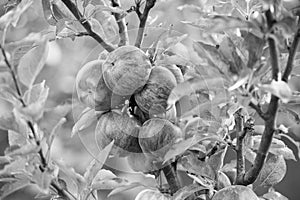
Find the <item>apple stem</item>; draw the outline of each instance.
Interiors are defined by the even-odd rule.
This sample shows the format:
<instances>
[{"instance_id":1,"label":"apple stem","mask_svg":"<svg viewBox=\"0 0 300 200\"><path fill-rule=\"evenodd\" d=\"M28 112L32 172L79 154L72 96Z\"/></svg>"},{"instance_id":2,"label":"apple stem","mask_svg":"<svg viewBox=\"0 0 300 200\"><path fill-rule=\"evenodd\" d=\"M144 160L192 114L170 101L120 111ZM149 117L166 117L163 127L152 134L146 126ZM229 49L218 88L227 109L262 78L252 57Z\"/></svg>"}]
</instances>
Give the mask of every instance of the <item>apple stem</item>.
<instances>
[{"instance_id":1,"label":"apple stem","mask_svg":"<svg viewBox=\"0 0 300 200\"><path fill-rule=\"evenodd\" d=\"M170 187L171 195L172 195L178 191L181 187L180 181L178 177L177 173L172 164L173 163L168 162L162 169L162 171L163 171L167 181Z\"/></svg>"}]
</instances>

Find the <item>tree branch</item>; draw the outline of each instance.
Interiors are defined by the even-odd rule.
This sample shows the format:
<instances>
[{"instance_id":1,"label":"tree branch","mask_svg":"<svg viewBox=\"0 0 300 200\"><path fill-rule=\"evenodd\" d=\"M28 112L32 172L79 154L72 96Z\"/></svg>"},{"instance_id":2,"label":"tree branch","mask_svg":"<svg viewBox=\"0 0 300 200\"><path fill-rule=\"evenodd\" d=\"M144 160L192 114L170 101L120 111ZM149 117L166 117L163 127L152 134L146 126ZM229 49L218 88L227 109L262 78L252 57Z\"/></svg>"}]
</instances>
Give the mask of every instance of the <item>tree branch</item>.
<instances>
[{"instance_id":1,"label":"tree branch","mask_svg":"<svg viewBox=\"0 0 300 200\"><path fill-rule=\"evenodd\" d=\"M14 85L15 85L19 100L23 106L24 107L26 106L24 100L22 98L22 93L18 82L17 79L16 75L12 66L8 60L7 56L6 55L5 49L3 48L1 44L0 45L1 51L4 58L4 60L6 64L9 69L10 72L13 79Z\"/></svg>"},{"instance_id":2,"label":"tree branch","mask_svg":"<svg viewBox=\"0 0 300 200\"><path fill-rule=\"evenodd\" d=\"M156 0L146 0L146 4L143 13L140 13L139 4L137 4L136 11L137 14L140 20L139 28L137 36L135 43L135 46L139 48L140 48L144 35L144 31L148 16L148 15L150 11L154 6L156 2ZM140 1L137 2L140 3Z\"/></svg>"},{"instance_id":3,"label":"tree branch","mask_svg":"<svg viewBox=\"0 0 300 200\"><path fill-rule=\"evenodd\" d=\"M167 162L165 166L162 169L162 170L164 173L167 181L170 187L171 195L175 193L181 188L180 181L179 181L177 173L173 166L170 162Z\"/></svg>"},{"instance_id":4,"label":"tree branch","mask_svg":"<svg viewBox=\"0 0 300 200\"><path fill-rule=\"evenodd\" d=\"M270 37L268 37L267 41L268 41L270 57L271 58L272 74L272 78L276 81L278 81L279 66L278 61L278 50L274 39ZM267 19L267 22L269 30L271 30L274 23L275 22L271 11L270 12L270 8L269 10L267 10L265 14ZM272 35L272 32L271 33Z\"/></svg>"},{"instance_id":5,"label":"tree branch","mask_svg":"<svg viewBox=\"0 0 300 200\"><path fill-rule=\"evenodd\" d=\"M299 43L300 33L300 29L299 27L294 37L293 43L292 44L289 50L289 54L288 59L285 70L282 77L282 81L288 82L288 80L293 68L293 63L297 50L298 45Z\"/></svg>"},{"instance_id":6,"label":"tree branch","mask_svg":"<svg viewBox=\"0 0 300 200\"><path fill-rule=\"evenodd\" d=\"M118 46L122 46L130 44L129 43L129 38L126 24L125 19L126 18L122 18L121 14L117 13L113 13L113 14L115 18L119 28L119 32L120 40ZM111 0L113 8L114 7L121 7L120 2L120 0Z\"/></svg>"},{"instance_id":7,"label":"tree branch","mask_svg":"<svg viewBox=\"0 0 300 200\"><path fill-rule=\"evenodd\" d=\"M111 45L105 42L98 34L93 31L91 26L87 19L84 18L84 17L78 9L76 5L70 0L61 0L72 13L74 16L81 24L86 30L88 34L92 37L105 49L109 52L113 51L115 48Z\"/></svg>"},{"instance_id":8,"label":"tree branch","mask_svg":"<svg viewBox=\"0 0 300 200\"><path fill-rule=\"evenodd\" d=\"M275 130L275 124L276 116L278 108L278 97L272 95L270 103L269 103L267 112L265 113L265 117L264 121L265 123L265 127L259 147L257 154L255 158L253 166L246 172L241 183L243 185L247 185L251 184L255 181L259 174L263 166L267 156L273 137ZM269 37L268 40L270 57L271 61L272 71L272 77L274 80L278 80L279 67L278 62L278 54L276 44L274 39ZM270 10L265 13L269 30L271 30L273 25L274 21L272 14Z\"/></svg>"},{"instance_id":9,"label":"tree branch","mask_svg":"<svg viewBox=\"0 0 300 200\"><path fill-rule=\"evenodd\" d=\"M236 147L237 161L237 169L236 184L242 183L243 181L243 177L245 173L245 160L243 150L243 140L246 134L244 127L244 120L242 115L241 114L241 109L234 114L235 120L236 138L237 143Z\"/></svg>"},{"instance_id":10,"label":"tree branch","mask_svg":"<svg viewBox=\"0 0 300 200\"><path fill-rule=\"evenodd\" d=\"M266 115L262 110L259 104L257 104L257 105L252 102L250 102L249 105L252 109L253 108L262 119L266 119Z\"/></svg>"}]
</instances>

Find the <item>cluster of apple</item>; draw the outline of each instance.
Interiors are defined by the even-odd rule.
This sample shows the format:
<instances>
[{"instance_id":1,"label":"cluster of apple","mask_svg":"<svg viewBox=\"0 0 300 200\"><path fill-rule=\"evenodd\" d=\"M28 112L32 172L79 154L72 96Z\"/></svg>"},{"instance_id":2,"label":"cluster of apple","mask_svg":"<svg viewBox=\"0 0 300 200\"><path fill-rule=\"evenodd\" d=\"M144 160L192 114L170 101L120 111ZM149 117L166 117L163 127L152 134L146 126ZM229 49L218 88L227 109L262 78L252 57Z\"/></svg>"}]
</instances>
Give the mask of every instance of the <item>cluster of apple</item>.
<instances>
[{"instance_id":1,"label":"cluster of apple","mask_svg":"<svg viewBox=\"0 0 300 200\"><path fill-rule=\"evenodd\" d=\"M96 60L86 63L79 71L76 78L76 87L79 100L87 106L101 112L101 115L98 120L96 130L96 137L99 148L103 148L114 139L114 146L112 150L112 154L128 158L133 169L138 171L153 170L153 160L160 162L172 144L178 139L183 137L181 129L172 122L176 117L176 108L168 106L167 101L172 89L179 83L183 81L183 75L180 69L175 65L171 65L153 66L148 57L142 50L134 46L127 45L118 48L108 54L105 60ZM131 109L131 112L125 111L124 108ZM133 102L134 107L127 106Z\"/></svg>"}]
</instances>

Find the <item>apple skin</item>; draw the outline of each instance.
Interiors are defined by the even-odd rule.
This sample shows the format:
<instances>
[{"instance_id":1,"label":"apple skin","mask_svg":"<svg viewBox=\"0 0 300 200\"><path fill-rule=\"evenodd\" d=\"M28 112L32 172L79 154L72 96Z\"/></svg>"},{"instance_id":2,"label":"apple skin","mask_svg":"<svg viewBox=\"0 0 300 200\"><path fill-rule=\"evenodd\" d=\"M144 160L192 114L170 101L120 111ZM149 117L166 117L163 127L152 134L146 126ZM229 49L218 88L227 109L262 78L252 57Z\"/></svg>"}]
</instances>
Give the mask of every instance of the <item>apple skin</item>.
<instances>
[{"instance_id":1,"label":"apple skin","mask_svg":"<svg viewBox=\"0 0 300 200\"><path fill-rule=\"evenodd\" d=\"M125 96L134 94L136 92L144 86L149 78L152 66L148 57L142 50L134 46L126 45L127 46L122 46L113 51L114 52L109 53L105 61L102 66L104 80L109 89L113 91L114 94Z\"/></svg>"},{"instance_id":2,"label":"apple skin","mask_svg":"<svg viewBox=\"0 0 300 200\"><path fill-rule=\"evenodd\" d=\"M79 101L89 107L94 109L98 111L107 111L113 108L118 108L122 107L127 99L129 99L129 96L122 96L114 94L106 85L102 73L102 68L103 60L94 60L87 63L81 68L77 74L76 79L76 89Z\"/></svg>"},{"instance_id":3,"label":"apple skin","mask_svg":"<svg viewBox=\"0 0 300 200\"><path fill-rule=\"evenodd\" d=\"M255 193L249 188L245 186L239 185L233 185L224 188L220 190L213 196L212 200L259 200L259 199Z\"/></svg>"},{"instance_id":4,"label":"apple skin","mask_svg":"<svg viewBox=\"0 0 300 200\"><path fill-rule=\"evenodd\" d=\"M147 156L151 158L155 158L156 161L163 161L164 157L166 153L175 142L183 138L183 134L180 128L173 124L169 121L164 119L157 118L153 118L146 121L141 128L139 132L139 143L141 147L141 148L146 155Z\"/></svg>"},{"instance_id":5,"label":"apple skin","mask_svg":"<svg viewBox=\"0 0 300 200\"><path fill-rule=\"evenodd\" d=\"M115 111L111 111L104 114L102 114L98 121L96 128L96 137L97 143L101 151L104 148L114 140L114 146L111 152L114 155L122 157L125 157L133 153L142 153L142 151L138 141L138 136L141 123L134 118L130 117L126 114L121 114Z\"/></svg>"},{"instance_id":6,"label":"apple skin","mask_svg":"<svg viewBox=\"0 0 300 200\"><path fill-rule=\"evenodd\" d=\"M159 66L155 66L152 70L148 81L141 91L137 93L136 93L134 97L137 104L142 111L150 115L152 115L164 113L167 111L168 104L167 103L168 98L173 88L177 85L176 80L174 76L171 71L170 71L166 68Z\"/></svg>"}]
</instances>

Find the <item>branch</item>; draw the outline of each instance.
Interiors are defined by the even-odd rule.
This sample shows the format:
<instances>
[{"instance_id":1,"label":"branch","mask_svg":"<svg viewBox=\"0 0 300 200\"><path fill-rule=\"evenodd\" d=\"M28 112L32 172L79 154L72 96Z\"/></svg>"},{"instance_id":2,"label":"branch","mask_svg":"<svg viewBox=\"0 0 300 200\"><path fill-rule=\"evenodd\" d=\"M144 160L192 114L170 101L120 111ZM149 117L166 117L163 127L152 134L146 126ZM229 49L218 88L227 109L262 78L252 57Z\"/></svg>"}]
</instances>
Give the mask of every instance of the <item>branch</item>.
<instances>
[{"instance_id":1,"label":"branch","mask_svg":"<svg viewBox=\"0 0 300 200\"><path fill-rule=\"evenodd\" d=\"M53 181L51 181L51 186L55 189L57 193L61 198L65 200L69 200L71 199L70 196L72 196L74 200L75 199L76 199L73 195L69 195L67 191L66 191L62 188L57 183Z\"/></svg>"},{"instance_id":2,"label":"branch","mask_svg":"<svg viewBox=\"0 0 300 200\"><path fill-rule=\"evenodd\" d=\"M300 34L300 29L299 27L294 37L293 43L292 44L289 50L289 54L288 59L285 70L282 77L282 81L288 82L289 76L292 71L293 67L293 63L296 53L299 42Z\"/></svg>"},{"instance_id":3,"label":"branch","mask_svg":"<svg viewBox=\"0 0 300 200\"><path fill-rule=\"evenodd\" d=\"M179 181L177 173L173 166L169 161L162 169L165 175L167 181L170 187L171 193L171 195L175 193L181 188L180 181Z\"/></svg>"},{"instance_id":4,"label":"branch","mask_svg":"<svg viewBox=\"0 0 300 200\"><path fill-rule=\"evenodd\" d=\"M129 43L129 38L126 24L124 16L123 19L121 15L122 14L117 13L113 13L113 14L115 18L119 28L119 32L120 40L118 46L122 46L130 44ZM120 4L120 0L111 0L113 8L114 7L121 7Z\"/></svg>"},{"instance_id":5,"label":"branch","mask_svg":"<svg viewBox=\"0 0 300 200\"><path fill-rule=\"evenodd\" d=\"M6 64L9 69L13 79L13 81L17 91L18 98L21 103L23 107L26 107L27 106L22 97L22 93L15 73L12 66L8 60L5 50L2 46L0 43L0 45L1 51L4 58L4 60ZM51 185L51 186L55 188L60 196L65 199L68 200L70 199L67 194L65 190L61 188L56 184L52 180ZM42 149L41 148L38 152L39 156L41 160L41 166L39 167L42 172L44 172L48 165L44 155L42 151ZM37 146L40 147L40 142L35 131L33 124L31 121L27 121L27 124L31 131L33 135L33 139L34 139Z\"/></svg>"},{"instance_id":6,"label":"branch","mask_svg":"<svg viewBox=\"0 0 300 200\"><path fill-rule=\"evenodd\" d=\"M235 120L236 137L237 143L236 147L237 159L237 169L236 184L242 183L243 181L243 177L245 173L245 160L243 150L243 140L246 134L244 127L244 120L242 115L241 114L241 109L234 114Z\"/></svg>"},{"instance_id":7,"label":"branch","mask_svg":"<svg viewBox=\"0 0 300 200\"><path fill-rule=\"evenodd\" d=\"M270 56L271 60L272 72L272 79L275 79L273 80L278 81L279 66L278 61L278 52L276 44L274 39L270 37L268 37L267 42L268 40ZM273 18L272 12L269 10L267 10L265 16L266 14L267 22L269 30L271 30L274 23L275 22Z\"/></svg>"},{"instance_id":8,"label":"branch","mask_svg":"<svg viewBox=\"0 0 300 200\"><path fill-rule=\"evenodd\" d=\"M86 30L88 34L92 37L105 49L109 52L113 51L114 49L114 47L104 41L98 34L93 31L91 26L87 19L84 18L84 17L78 9L76 5L70 0L61 0L72 13L74 16L81 24Z\"/></svg>"},{"instance_id":9,"label":"branch","mask_svg":"<svg viewBox=\"0 0 300 200\"><path fill-rule=\"evenodd\" d=\"M251 103L250 101L249 106L255 110L262 119L266 119L266 115L262 110L259 104L257 104L257 105L252 102Z\"/></svg>"},{"instance_id":10,"label":"branch","mask_svg":"<svg viewBox=\"0 0 300 200\"><path fill-rule=\"evenodd\" d=\"M259 147L257 154L255 158L253 166L247 171L243 178L241 184L246 185L252 184L258 176L263 166L267 156L273 137L275 130L275 124L276 116L278 108L278 97L272 95L270 103L269 103L267 112L265 113L265 117L264 121L265 123L265 127ZM272 79L278 80L279 65L278 64L278 54L276 44L274 38L268 38L269 49L272 68ZM267 24L270 30L271 30L274 20L272 14L269 9L266 13Z\"/></svg>"},{"instance_id":11,"label":"branch","mask_svg":"<svg viewBox=\"0 0 300 200\"><path fill-rule=\"evenodd\" d=\"M14 85L15 85L19 100L23 106L24 107L26 106L24 100L22 98L22 93L18 82L17 79L16 75L12 66L9 62L4 49L0 43L0 45L1 51L4 58L4 60L6 64L9 69L10 72L13 79Z\"/></svg>"},{"instance_id":12,"label":"branch","mask_svg":"<svg viewBox=\"0 0 300 200\"><path fill-rule=\"evenodd\" d=\"M146 4L143 13L140 13L140 8L139 10L140 1L138 1L136 9L136 12L140 20L139 28L137 36L135 43L135 46L139 48L140 48L144 35L144 31L146 23L148 16L148 15L150 11L154 6L156 2L156 0L146 0Z\"/></svg>"}]
</instances>

